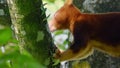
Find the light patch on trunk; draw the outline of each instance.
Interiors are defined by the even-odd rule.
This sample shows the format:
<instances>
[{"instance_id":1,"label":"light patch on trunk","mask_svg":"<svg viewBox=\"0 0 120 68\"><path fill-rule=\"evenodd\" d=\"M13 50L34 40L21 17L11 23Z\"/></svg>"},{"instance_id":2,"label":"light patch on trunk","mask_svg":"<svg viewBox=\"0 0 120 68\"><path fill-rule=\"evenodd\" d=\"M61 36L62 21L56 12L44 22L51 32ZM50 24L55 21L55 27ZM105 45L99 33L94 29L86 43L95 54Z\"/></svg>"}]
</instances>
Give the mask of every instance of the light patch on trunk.
<instances>
[{"instance_id":1,"label":"light patch on trunk","mask_svg":"<svg viewBox=\"0 0 120 68\"><path fill-rule=\"evenodd\" d=\"M37 38L37 42L43 40L44 38L44 33L42 31L38 31Z\"/></svg>"}]
</instances>

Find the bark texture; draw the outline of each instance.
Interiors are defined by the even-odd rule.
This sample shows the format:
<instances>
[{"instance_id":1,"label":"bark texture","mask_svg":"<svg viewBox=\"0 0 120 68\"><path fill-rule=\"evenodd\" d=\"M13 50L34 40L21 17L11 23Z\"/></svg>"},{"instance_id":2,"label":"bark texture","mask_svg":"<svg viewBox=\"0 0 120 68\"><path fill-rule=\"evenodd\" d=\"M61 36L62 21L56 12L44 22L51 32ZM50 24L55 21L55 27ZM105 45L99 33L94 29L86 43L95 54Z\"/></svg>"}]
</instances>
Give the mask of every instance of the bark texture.
<instances>
[{"instance_id":1,"label":"bark texture","mask_svg":"<svg viewBox=\"0 0 120 68\"><path fill-rule=\"evenodd\" d=\"M52 59L53 47L52 49L53 45L51 35L50 35L46 20L47 20L45 13L46 9L45 10L43 3L42 5L42 0L7 0L8 6L9 6L10 14L12 22L13 28L14 26L14 31L17 39L19 42L21 49L21 53L22 51L22 49L26 49L39 63L44 67L42 68L52 68L56 67L52 65Z\"/></svg>"}]
</instances>

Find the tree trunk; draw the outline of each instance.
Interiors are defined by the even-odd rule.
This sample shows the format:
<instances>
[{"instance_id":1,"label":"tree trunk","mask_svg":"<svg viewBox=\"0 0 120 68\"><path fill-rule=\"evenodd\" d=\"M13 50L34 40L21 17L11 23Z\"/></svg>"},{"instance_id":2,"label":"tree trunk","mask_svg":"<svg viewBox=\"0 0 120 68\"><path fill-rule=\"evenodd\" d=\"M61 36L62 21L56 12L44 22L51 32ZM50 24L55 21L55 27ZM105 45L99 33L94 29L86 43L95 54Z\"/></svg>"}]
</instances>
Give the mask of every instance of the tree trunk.
<instances>
[{"instance_id":1,"label":"tree trunk","mask_svg":"<svg viewBox=\"0 0 120 68\"><path fill-rule=\"evenodd\" d=\"M7 0L8 6L9 6L10 14L12 20L12 24L14 27L15 34L17 39L19 42L21 49L21 53L22 51L22 49L26 49L39 63L44 67L41 68L52 68L56 67L52 65L53 62L52 61L53 45L51 36L49 32L46 19L47 19L45 13L46 9L42 7L45 5L43 5L41 0Z\"/></svg>"}]
</instances>

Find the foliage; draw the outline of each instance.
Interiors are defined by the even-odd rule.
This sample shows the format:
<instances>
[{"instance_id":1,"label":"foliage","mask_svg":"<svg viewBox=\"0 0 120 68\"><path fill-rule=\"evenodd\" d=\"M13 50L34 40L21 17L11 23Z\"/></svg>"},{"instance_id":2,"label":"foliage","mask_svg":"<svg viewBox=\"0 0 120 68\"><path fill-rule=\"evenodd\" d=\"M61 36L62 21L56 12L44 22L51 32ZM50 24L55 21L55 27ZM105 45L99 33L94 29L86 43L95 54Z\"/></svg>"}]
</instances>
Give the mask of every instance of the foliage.
<instances>
[{"instance_id":1,"label":"foliage","mask_svg":"<svg viewBox=\"0 0 120 68\"><path fill-rule=\"evenodd\" d=\"M50 3L55 3L56 0L43 0ZM65 0L61 0L63 1Z\"/></svg>"},{"instance_id":2,"label":"foliage","mask_svg":"<svg viewBox=\"0 0 120 68\"><path fill-rule=\"evenodd\" d=\"M5 28L0 28L0 67L3 68L45 68L43 67L39 64L38 65L38 61L37 63L33 58L28 52L23 49L22 48L22 53L20 49L20 48L16 39L14 38L13 38L12 34L13 36L12 30L8 27L3 27Z\"/></svg>"},{"instance_id":3,"label":"foliage","mask_svg":"<svg viewBox=\"0 0 120 68\"><path fill-rule=\"evenodd\" d=\"M69 41L73 39L70 39L70 34L69 30L57 30L59 31L55 31L53 34L53 37L54 41L58 48L60 48L61 50L65 50L70 46L68 45L72 42Z\"/></svg>"},{"instance_id":4,"label":"foliage","mask_svg":"<svg viewBox=\"0 0 120 68\"><path fill-rule=\"evenodd\" d=\"M0 29L0 44L4 44L9 41L12 37L12 33L10 29L11 28L3 28L5 29Z\"/></svg>"}]
</instances>

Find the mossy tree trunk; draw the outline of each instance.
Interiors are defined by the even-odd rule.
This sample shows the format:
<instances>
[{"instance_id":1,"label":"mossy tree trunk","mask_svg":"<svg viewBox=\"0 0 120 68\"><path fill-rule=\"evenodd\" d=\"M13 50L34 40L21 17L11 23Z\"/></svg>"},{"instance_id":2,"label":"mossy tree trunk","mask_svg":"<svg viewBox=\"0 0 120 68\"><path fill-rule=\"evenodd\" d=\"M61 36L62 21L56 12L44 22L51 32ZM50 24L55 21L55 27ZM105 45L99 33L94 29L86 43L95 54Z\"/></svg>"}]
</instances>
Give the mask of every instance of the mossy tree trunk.
<instances>
[{"instance_id":1,"label":"mossy tree trunk","mask_svg":"<svg viewBox=\"0 0 120 68\"><path fill-rule=\"evenodd\" d=\"M12 20L12 24L14 28L15 33L17 40L18 40L21 47L21 52L23 48L24 49L25 49L42 65L44 66L42 67L49 68L55 68L52 65L52 59L51 59L53 51L52 45L53 45L51 36L49 32L49 29L48 28L46 18L47 20L45 13L45 8L43 6L45 5L43 5L41 0L7 0L8 6L9 6L10 14Z\"/></svg>"}]
</instances>

